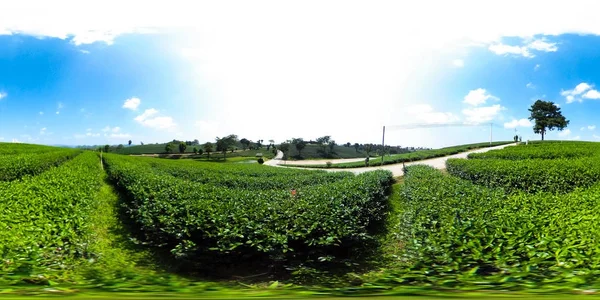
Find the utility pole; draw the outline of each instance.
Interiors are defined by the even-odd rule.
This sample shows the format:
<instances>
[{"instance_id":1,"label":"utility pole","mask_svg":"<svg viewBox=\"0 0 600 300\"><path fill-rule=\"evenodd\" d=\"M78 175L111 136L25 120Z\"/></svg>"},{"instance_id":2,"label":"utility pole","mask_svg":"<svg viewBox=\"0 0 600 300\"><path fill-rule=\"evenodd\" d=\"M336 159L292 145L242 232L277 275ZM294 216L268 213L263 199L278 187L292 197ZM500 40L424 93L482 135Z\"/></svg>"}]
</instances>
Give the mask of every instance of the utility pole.
<instances>
[{"instance_id":1,"label":"utility pole","mask_svg":"<svg viewBox=\"0 0 600 300\"><path fill-rule=\"evenodd\" d=\"M492 144L492 133L493 123L490 123L490 147Z\"/></svg>"},{"instance_id":2,"label":"utility pole","mask_svg":"<svg viewBox=\"0 0 600 300\"><path fill-rule=\"evenodd\" d=\"M383 126L382 144L382 161L381 165L383 166L384 162L385 152L385 126Z\"/></svg>"}]
</instances>

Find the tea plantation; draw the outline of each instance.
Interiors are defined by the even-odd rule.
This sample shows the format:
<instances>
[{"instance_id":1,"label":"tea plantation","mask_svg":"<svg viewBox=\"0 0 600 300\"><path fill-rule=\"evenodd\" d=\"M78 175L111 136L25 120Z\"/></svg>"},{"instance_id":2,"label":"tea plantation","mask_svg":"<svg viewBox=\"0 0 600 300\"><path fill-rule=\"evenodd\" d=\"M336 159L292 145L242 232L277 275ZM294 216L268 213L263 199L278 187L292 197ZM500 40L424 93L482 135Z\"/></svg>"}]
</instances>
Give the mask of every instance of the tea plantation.
<instances>
[{"instance_id":1,"label":"tea plantation","mask_svg":"<svg viewBox=\"0 0 600 300\"><path fill-rule=\"evenodd\" d=\"M376 171L359 174L269 167L261 165L217 163L104 154L102 161L96 152L27 145L0 144L0 254L0 294L28 291L44 292L115 291L202 293L263 293L271 295L306 294L332 295L417 294L445 291L473 291L593 293L600 288L600 144L588 142L545 142L516 145L447 161L446 172L422 165L408 166L404 177L394 179L388 171Z\"/></svg>"}]
</instances>

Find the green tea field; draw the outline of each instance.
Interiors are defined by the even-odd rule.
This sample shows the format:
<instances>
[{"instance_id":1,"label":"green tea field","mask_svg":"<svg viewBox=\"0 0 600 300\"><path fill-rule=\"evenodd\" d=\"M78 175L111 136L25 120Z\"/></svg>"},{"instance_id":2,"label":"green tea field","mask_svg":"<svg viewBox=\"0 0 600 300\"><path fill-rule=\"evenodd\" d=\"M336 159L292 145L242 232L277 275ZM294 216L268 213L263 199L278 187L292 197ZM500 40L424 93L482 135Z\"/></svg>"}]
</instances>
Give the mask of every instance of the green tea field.
<instances>
[{"instance_id":1,"label":"green tea field","mask_svg":"<svg viewBox=\"0 0 600 300\"><path fill-rule=\"evenodd\" d=\"M130 156L98 152L22 144L0 143L0 249L2 256L0 271L0 295L12 298L36 294L89 295L113 295L157 296L223 297L388 296L462 297L473 299L492 297L531 297L549 292L562 295L595 294L600 287L600 144L591 142L534 142L469 155L467 159L448 159L445 171L422 165L407 166L404 177L393 178L391 172L379 170L359 174L273 167L256 164L223 163Z\"/></svg>"}]
</instances>

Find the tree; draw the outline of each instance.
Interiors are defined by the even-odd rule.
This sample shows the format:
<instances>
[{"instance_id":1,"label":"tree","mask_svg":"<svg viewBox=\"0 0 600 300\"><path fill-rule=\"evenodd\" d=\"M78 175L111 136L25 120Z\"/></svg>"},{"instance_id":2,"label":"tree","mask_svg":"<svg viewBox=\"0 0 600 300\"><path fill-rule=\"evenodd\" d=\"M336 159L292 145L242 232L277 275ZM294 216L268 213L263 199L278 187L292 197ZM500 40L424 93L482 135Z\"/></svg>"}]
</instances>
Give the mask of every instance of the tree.
<instances>
[{"instance_id":1,"label":"tree","mask_svg":"<svg viewBox=\"0 0 600 300\"><path fill-rule=\"evenodd\" d=\"M358 150L360 146L358 143L355 143L354 146L356 152L358 152Z\"/></svg>"},{"instance_id":2,"label":"tree","mask_svg":"<svg viewBox=\"0 0 600 300\"><path fill-rule=\"evenodd\" d=\"M174 146L173 148L173 143L167 143L165 147L165 151L168 153L172 153Z\"/></svg>"},{"instance_id":3,"label":"tree","mask_svg":"<svg viewBox=\"0 0 600 300\"><path fill-rule=\"evenodd\" d=\"M242 150L246 150L249 146L250 141L248 139L244 138L243 138L239 140L240 145L241 143L242 149Z\"/></svg>"},{"instance_id":4,"label":"tree","mask_svg":"<svg viewBox=\"0 0 600 300\"><path fill-rule=\"evenodd\" d=\"M248 139L244 138L243 137L240 141L241 145L242 143L243 150L247 150L245 149L249 148L250 142Z\"/></svg>"},{"instance_id":5,"label":"tree","mask_svg":"<svg viewBox=\"0 0 600 300\"><path fill-rule=\"evenodd\" d=\"M109 145L105 145L104 148L104 152L110 152L110 146Z\"/></svg>"},{"instance_id":6,"label":"tree","mask_svg":"<svg viewBox=\"0 0 600 300\"><path fill-rule=\"evenodd\" d=\"M184 153L187 147L187 144L183 142L180 142L179 145L179 149L180 153Z\"/></svg>"},{"instance_id":7,"label":"tree","mask_svg":"<svg viewBox=\"0 0 600 300\"><path fill-rule=\"evenodd\" d=\"M193 141L193 145L199 145L199 143L198 139L194 139Z\"/></svg>"},{"instance_id":8,"label":"tree","mask_svg":"<svg viewBox=\"0 0 600 300\"><path fill-rule=\"evenodd\" d=\"M222 138L217 137L216 140L216 145L217 151L223 152L223 157L225 161L226 158L226 154L227 150L233 149L233 148L237 142L237 135L231 134L227 136Z\"/></svg>"},{"instance_id":9,"label":"tree","mask_svg":"<svg viewBox=\"0 0 600 300\"><path fill-rule=\"evenodd\" d=\"M284 157L287 158L287 152L288 152L290 148L290 144L288 143L281 143L279 146L279 150L283 152L284 153Z\"/></svg>"},{"instance_id":10,"label":"tree","mask_svg":"<svg viewBox=\"0 0 600 300\"><path fill-rule=\"evenodd\" d=\"M318 144L320 148L319 151L322 155L327 156L327 148L331 141L331 136L324 136L316 139L316 143Z\"/></svg>"},{"instance_id":11,"label":"tree","mask_svg":"<svg viewBox=\"0 0 600 300\"><path fill-rule=\"evenodd\" d=\"M370 153L373 149L373 144L366 144L365 147L365 151L367 155L367 157L370 156Z\"/></svg>"},{"instance_id":12,"label":"tree","mask_svg":"<svg viewBox=\"0 0 600 300\"><path fill-rule=\"evenodd\" d=\"M124 145L123 144L119 144L117 147L117 151L121 151L124 147Z\"/></svg>"},{"instance_id":13,"label":"tree","mask_svg":"<svg viewBox=\"0 0 600 300\"><path fill-rule=\"evenodd\" d=\"M198 149L197 152L200 156L201 155L203 154L203 150L202 149Z\"/></svg>"},{"instance_id":14,"label":"tree","mask_svg":"<svg viewBox=\"0 0 600 300\"><path fill-rule=\"evenodd\" d=\"M207 154L208 159L210 159L210 152L214 151L213 150L213 144L209 142L206 142L203 146L204 150Z\"/></svg>"},{"instance_id":15,"label":"tree","mask_svg":"<svg viewBox=\"0 0 600 300\"><path fill-rule=\"evenodd\" d=\"M132 140L129 140L128 143L129 146L131 146L132 142Z\"/></svg>"},{"instance_id":16,"label":"tree","mask_svg":"<svg viewBox=\"0 0 600 300\"><path fill-rule=\"evenodd\" d=\"M298 152L298 156L301 156L301 152L306 146L306 142L301 138L293 138L292 140L292 144L294 144L296 149Z\"/></svg>"},{"instance_id":17,"label":"tree","mask_svg":"<svg viewBox=\"0 0 600 300\"><path fill-rule=\"evenodd\" d=\"M541 134L542 142L544 139L544 137L547 132L556 129L560 131L567 127L570 121L565 118L562 114L560 108L550 101L537 100L531 107L529 110L531 115L528 120L536 120L533 129L535 134Z\"/></svg>"},{"instance_id":18,"label":"tree","mask_svg":"<svg viewBox=\"0 0 600 300\"><path fill-rule=\"evenodd\" d=\"M258 139L256 143L257 149L261 149L262 147L263 140L262 139Z\"/></svg>"},{"instance_id":19,"label":"tree","mask_svg":"<svg viewBox=\"0 0 600 300\"><path fill-rule=\"evenodd\" d=\"M194 147L193 149L193 153L196 154L198 154L198 150L197 147Z\"/></svg>"},{"instance_id":20,"label":"tree","mask_svg":"<svg viewBox=\"0 0 600 300\"><path fill-rule=\"evenodd\" d=\"M145 145L144 144L141 140L140 143L141 145Z\"/></svg>"},{"instance_id":21,"label":"tree","mask_svg":"<svg viewBox=\"0 0 600 300\"><path fill-rule=\"evenodd\" d=\"M328 144L330 151L330 153L333 153L334 149L334 148L336 145L335 140L334 142L333 140L328 143Z\"/></svg>"}]
</instances>

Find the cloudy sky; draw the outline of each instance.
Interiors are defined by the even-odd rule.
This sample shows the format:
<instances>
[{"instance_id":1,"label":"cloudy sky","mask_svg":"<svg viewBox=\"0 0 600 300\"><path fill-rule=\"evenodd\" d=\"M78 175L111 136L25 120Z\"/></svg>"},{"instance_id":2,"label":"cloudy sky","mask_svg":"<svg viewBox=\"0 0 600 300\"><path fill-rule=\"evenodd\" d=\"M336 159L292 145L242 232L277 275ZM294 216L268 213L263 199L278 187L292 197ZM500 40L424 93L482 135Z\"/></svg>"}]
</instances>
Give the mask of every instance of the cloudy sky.
<instances>
[{"instance_id":1,"label":"cloudy sky","mask_svg":"<svg viewBox=\"0 0 600 300\"><path fill-rule=\"evenodd\" d=\"M600 140L596 116L600 109L600 57L600 22L596 21L600 3L596 1L348 1L84 1L18 1L0 1L0 140L53 144L105 144L162 142L176 138L213 141L215 137L234 133L243 138L281 141L295 136L310 139L329 134L338 142L380 142L382 125L387 125L386 144L436 147L489 140L491 122L494 140L510 140L516 131L526 139L539 139L532 131L527 109L537 98L557 102L571 123L567 131L549 133L548 139ZM483 125L405 129L407 124L449 124Z\"/></svg>"}]
</instances>

